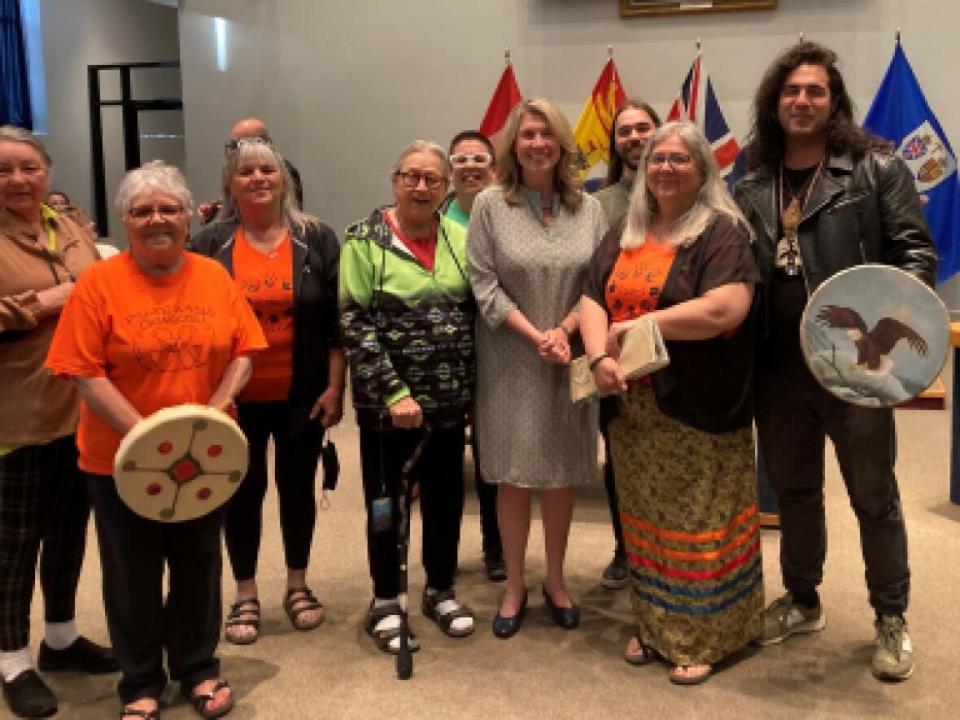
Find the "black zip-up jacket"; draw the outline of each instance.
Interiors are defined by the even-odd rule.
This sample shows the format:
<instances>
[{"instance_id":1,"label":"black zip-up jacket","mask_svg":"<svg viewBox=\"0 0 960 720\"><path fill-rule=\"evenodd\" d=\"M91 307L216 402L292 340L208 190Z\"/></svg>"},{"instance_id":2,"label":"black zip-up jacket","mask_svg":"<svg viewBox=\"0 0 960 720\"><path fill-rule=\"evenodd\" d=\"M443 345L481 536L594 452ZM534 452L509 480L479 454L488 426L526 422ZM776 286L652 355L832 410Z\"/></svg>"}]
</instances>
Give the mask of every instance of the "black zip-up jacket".
<instances>
[{"instance_id":1,"label":"black zip-up jacket","mask_svg":"<svg viewBox=\"0 0 960 720\"><path fill-rule=\"evenodd\" d=\"M288 400L293 426L308 422L309 413L316 400L328 387L330 348L341 347L337 294L339 259L339 244L333 231L323 223L315 222L306 227L303 233L291 227L293 265L294 331L292 379ZM189 241L189 249L217 260L233 276L233 247L236 224L218 222L207 226Z\"/></svg>"}]
</instances>

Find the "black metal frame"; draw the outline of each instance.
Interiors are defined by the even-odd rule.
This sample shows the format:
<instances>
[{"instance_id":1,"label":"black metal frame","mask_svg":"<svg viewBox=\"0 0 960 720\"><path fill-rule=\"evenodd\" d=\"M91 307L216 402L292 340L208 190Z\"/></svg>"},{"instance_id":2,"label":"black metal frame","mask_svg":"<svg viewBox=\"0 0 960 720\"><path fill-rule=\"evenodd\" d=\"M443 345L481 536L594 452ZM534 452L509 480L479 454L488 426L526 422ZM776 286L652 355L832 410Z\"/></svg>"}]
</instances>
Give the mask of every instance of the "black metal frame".
<instances>
[{"instance_id":1,"label":"black metal frame","mask_svg":"<svg viewBox=\"0 0 960 720\"><path fill-rule=\"evenodd\" d=\"M157 62L88 65L88 87L91 139L91 151L94 198L93 216L99 236L104 237L109 234L108 221L105 158L104 159L102 107L122 107L122 119L125 167L128 171L141 165L138 113L145 111L182 110L182 99L178 97L137 100L132 98L131 70L150 68L180 68L178 60ZM120 71L121 96L120 100L101 100L101 75L102 71Z\"/></svg>"}]
</instances>

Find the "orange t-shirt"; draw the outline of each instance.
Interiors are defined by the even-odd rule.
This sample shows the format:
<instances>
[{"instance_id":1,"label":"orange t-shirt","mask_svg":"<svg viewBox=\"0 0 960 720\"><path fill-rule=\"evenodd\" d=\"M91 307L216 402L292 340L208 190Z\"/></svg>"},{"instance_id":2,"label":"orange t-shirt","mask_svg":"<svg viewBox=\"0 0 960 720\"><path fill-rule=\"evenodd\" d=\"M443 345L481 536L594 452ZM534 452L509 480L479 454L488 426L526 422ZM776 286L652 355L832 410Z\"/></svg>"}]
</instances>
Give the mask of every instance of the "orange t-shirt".
<instances>
[{"instance_id":1,"label":"orange t-shirt","mask_svg":"<svg viewBox=\"0 0 960 720\"><path fill-rule=\"evenodd\" d=\"M657 308L662 290L676 254L676 248L666 243L655 243L648 237L646 242L640 247L621 250L604 289L606 306L610 312L611 322L617 322L637 318Z\"/></svg>"},{"instance_id":2,"label":"orange t-shirt","mask_svg":"<svg viewBox=\"0 0 960 720\"><path fill-rule=\"evenodd\" d=\"M252 353L267 347L263 333L249 306L226 271L216 261L187 252L182 269L170 276L145 276L127 252L97 264L82 275L63 310L46 359L46 366L58 376L107 377L140 414L147 416L165 407L187 403L206 404L217 388L229 363L238 356ZM77 436L80 468L91 473L112 475L114 457L122 436L82 401Z\"/></svg>"},{"instance_id":3,"label":"orange t-shirt","mask_svg":"<svg viewBox=\"0 0 960 720\"><path fill-rule=\"evenodd\" d=\"M273 253L268 256L254 248L245 237L242 228L237 228L232 254L234 278L240 292L248 300L262 328L269 347L255 358L251 379L238 397L241 401L256 402L282 401L287 399L292 378L293 343L294 339L293 266L292 246L289 234L285 234Z\"/></svg>"}]
</instances>

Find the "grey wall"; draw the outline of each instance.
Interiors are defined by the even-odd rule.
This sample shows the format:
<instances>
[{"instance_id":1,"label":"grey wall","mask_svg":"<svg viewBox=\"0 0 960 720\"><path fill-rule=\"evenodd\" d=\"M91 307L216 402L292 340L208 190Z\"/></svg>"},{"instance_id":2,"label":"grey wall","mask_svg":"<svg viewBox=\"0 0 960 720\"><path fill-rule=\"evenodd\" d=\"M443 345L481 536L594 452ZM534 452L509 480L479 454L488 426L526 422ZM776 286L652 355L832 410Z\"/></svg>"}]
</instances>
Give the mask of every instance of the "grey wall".
<instances>
[{"instance_id":1,"label":"grey wall","mask_svg":"<svg viewBox=\"0 0 960 720\"><path fill-rule=\"evenodd\" d=\"M457 130L478 125L503 66L503 47L510 46L520 89L527 96L542 94L558 102L573 123L599 73L610 43L626 89L666 111L693 59L696 38L702 39L706 64L734 135L742 139L748 127L749 103L764 68L777 51L796 40L798 32L837 49L843 58L845 75L861 114L866 112L892 54L895 28L902 27L905 49L946 132L960 147L960 109L952 70L960 65L960 48L953 37L960 22L960 3L944 0L781 0L776 11L620 19L614 0L180 0L179 7L189 178L198 196L216 195L223 141L233 120L250 114L266 118L279 145L303 173L307 207L341 232L345 225L389 198L388 171L398 150L411 139L423 137L444 143ZM228 22L227 69L218 71L213 24L218 15Z\"/></svg>"},{"instance_id":2,"label":"grey wall","mask_svg":"<svg viewBox=\"0 0 960 720\"><path fill-rule=\"evenodd\" d=\"M55 164L54 185L68 192L74 201L92 211L93 202L87 80L87 66L91 64L176 60L179 54L176 9L137 0L41 0L40 4L48 115L48 136L44 138ZM105 154L107 158L107 190L111 206L114 191L123 171L122 144L118 109L104 111ZM152 72L133 77L135 92L170 94L179 94L179 83L177 75L162 75ZM145 141L142 146L143 159L162 157L178 164L184 164L183 140ZM175 112L171 118L145 117L141 130L145 132L182 133L182 118ZM119 83L115 81L104 86L104 98L119 98ZM111 220L111 237L121 245L122 231L114 216Z\"/></svg>"}]
</instances>

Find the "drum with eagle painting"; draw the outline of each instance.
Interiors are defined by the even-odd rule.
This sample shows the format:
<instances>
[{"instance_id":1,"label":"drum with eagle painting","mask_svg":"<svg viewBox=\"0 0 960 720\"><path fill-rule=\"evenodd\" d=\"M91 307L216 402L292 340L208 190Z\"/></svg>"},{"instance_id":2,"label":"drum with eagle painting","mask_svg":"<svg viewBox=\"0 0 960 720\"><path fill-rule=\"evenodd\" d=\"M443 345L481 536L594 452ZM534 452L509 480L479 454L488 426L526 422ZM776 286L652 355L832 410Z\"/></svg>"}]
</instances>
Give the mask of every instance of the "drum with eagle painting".
<instances>
[{"instance_id":1,"label":"drum with eagle painting","mask_svg":"<svg viewBox=\"0 0 960 720\"><path fill-rule=\"evenodd\" d=\"M889 407L912 399L931 385L943 368L949 347L949 316L943 303L931 289L915 277L895 267L877 264L865 264L842 271L825 281L810 297L800 324L800 339L805 361L814 376L824 388L842 400L864 407Z\"/></svg>"}]
</instances>

